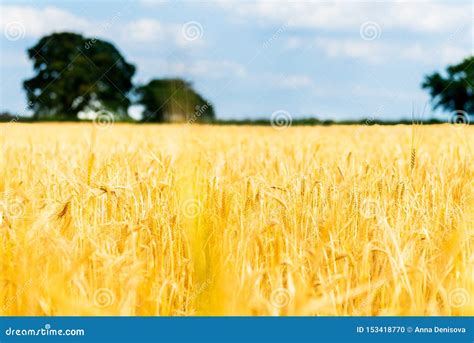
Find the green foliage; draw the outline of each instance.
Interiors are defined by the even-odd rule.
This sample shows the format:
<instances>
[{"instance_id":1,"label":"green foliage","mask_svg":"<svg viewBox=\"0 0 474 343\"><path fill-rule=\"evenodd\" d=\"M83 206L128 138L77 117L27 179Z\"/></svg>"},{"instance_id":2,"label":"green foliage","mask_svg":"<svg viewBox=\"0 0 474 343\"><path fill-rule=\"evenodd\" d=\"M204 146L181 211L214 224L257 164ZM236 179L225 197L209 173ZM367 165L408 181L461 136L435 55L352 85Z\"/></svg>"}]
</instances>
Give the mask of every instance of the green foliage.
<instances>
[{"instance_id":1,"label":"green foliage","mask_svg":"<svg viewBox=\"0 0 474 343\"><path fill-rule=\"evenodd\" d=\"M440 107L449 111L464 111L470 114L474 114L474 56L471 56L460 63L456 65L450 66L446 69L446 78L436 72L426 77L422 85L423 88L428 90L435 103L435 108Z\"/></svg>"},{"instance_id":2,"label":"green foliage","mask_svg":"<svg viewBox=\"0 0 474 343\"><path fill-rule=\"evenodd\" d=\"M28 50L28 55L33 64L36 75L31 79L24 81L24 87L27 93L28 100L32 105L35 119L77 120L77 112L88 109L93 110L105 109L125 117L130 103L128 94L132 87L132 77L135 72L135 67L131 64L127 63L124 58L112 44L98 39L88 39L78 34L65 32L63 33L55 33L44 37L34 46Z\"/></svg>"},{"instance_id":3,"label":"green foliage","mask_svg":"<svg viewBox=\"0 0 474 343\"><path fill-rule=\"evenodd\" d=\"M137 88L138 103L144 106L143 121L154 122L160 122L209 121L215 117L213 106L195 91L190 83L180 79L154 79L147 84Z\"/></svg>"}]
</instances>

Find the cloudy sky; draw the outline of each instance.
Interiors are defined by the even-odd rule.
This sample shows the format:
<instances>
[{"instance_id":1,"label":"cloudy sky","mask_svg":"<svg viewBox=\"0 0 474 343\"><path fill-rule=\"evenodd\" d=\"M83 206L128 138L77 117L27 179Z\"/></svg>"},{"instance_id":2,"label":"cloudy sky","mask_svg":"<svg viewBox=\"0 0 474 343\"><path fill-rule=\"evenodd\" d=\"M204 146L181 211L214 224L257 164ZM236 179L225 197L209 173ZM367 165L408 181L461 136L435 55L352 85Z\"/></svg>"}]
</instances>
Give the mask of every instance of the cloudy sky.
<instances>
[{"instance_id":1,"label":"cloudy sky","mask_svg":"<svg viewBox=\"0 0 474 343\"><path fill-rule=\"evenodd\" d=\"M268 118L274 111L287 110L294 118L314 116L325 119L340 119L370 117L381 119L394 119L410 116L414 104L416 112L421 112L429 99L420 86L424 75L458 62L473 54L473 5L471 1L240 1L168 1L164 0L120 1L2 1L0 6L1 48L0 73L1 81L0 110L24 113L26 105L25 95L22 89L22 81L34 73L26 55L26 49L34 45L40 37L55 31L75 31L91 37L96 36L114 43L128 60L137 66L136 82L145 82L155 77L182 77L192 81L196 89L214 103L219 119ZM426 112L431 116L431 107Z\"/></svg>"}]
</instances>

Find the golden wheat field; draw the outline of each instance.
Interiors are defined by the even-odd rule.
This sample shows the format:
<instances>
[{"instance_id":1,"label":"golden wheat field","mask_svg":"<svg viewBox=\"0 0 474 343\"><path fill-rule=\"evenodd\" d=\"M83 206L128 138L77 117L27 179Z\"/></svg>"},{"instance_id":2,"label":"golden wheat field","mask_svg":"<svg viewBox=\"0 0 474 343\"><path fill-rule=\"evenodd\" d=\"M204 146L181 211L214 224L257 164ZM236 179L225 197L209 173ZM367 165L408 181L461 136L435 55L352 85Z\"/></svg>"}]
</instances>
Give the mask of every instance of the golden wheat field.
<instances>
[{"instance_id":1,"label":"golden wheat field","mask_svg":"<svg viewBox=\"0 0 474 343\"><path fill-rule=\"evenodd\" d=\"M424 126L347 126L278 128L189 125L149 125L115 124L107 128L88 124L6 124L1 126L0 231L0 315L342 315L474 315L473 229L474 209L474 128L448 125Z\"/></svg>"}]
</instances>

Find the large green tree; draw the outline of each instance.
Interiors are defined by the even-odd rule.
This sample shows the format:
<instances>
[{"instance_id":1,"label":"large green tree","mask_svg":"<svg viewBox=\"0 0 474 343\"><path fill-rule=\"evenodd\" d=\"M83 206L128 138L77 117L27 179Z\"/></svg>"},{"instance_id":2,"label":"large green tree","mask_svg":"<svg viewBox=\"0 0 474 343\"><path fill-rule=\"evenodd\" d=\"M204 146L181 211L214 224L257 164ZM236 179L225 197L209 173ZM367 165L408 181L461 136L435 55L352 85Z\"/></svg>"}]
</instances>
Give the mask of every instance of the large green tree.
<instances>
[{"instance_id":1,"label":"large green tree","mask_svg":"<svg viewBox=\"0 0 474 343\"><path fill-rule=\"evenodd\" d=\"M28 57L32 60L35 73L34 77L23 82L35 119L50 118L60 120L72 120L77 119L77 113L83 110L108 110L120 116L126 116L128 108L130 104L129 93L132 88L132 78L135 72L135 67L127 62L117 49L111 43L95 38L87 38L75 33L64 32L56 33L41 38L37 44L28 50Z\"/></svg>"},{"instance_id":2,"label":"large green tree","mask_svg":"<svg viewBox=\"0 0 474 343\"><path fill-rule=\"evenodd\" d=\"M447 67L446 72L444 76L437 72L427 76L422 85L423 88L428 90L434 102L434 107L450 111L466 112L470 115L474 115L474 55L457 64Z\"/></svg>"},{"instance_id":3,"label":"large green tree","mask_svg":"<svg viewBox=\"0 0 474 343\"><path fill-rule=\"evenodd\" d=\"M138 98L137 102L144 106L143 121L158 122L210 121L215 117L213 106L193 89L191 84L181 79L173 78L175 79L157 79L151 80L148 84L140 86L135 90Z\"/></svg>"}]
</instances>

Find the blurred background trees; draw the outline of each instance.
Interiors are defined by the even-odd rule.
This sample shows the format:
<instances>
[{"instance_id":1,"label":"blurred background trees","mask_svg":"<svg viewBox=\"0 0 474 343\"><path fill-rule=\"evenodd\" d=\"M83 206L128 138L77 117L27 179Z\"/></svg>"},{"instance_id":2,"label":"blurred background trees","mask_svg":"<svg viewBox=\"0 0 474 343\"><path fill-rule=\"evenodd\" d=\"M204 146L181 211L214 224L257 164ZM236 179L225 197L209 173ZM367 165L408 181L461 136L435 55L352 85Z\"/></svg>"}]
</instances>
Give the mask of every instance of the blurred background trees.
<instances>
[{"instance_id":1,"label":"blurred background trees","mask_svg":"<svg viewBox=\"0 0 474 343\"><path fill-rule=\"evenodd\" d=\"M128 108L131 102L128 96L133 87L132 78L135 72L135 67L126 61L117 49L110 43L94 38L88 39L76 33L62 32L43 37L37 44L28 50L28 55L33 64L36 75L30 79L23 82L35 119L76 120L79 112L84 111L92 111L107 110L122 118L127 116Z\"/></svg>"},{"instance_id":2,"label":"blurred background trees","mask_svg":"<svg viewBox=\"0 0 474 343\"><path fill-rule=\"evenodd\" d=\"M191 84L181 79L173 78L175 79L153 79L148 84L138 87L136 91L138 98L138 103L144 106L143 121L156 122L169 122L200 121L210 121L215 118L214 110L211 104L207 101L193 89Z\"/></svg>"},{"instance_id":3,"label":"blurred background trees","mask_svg":"<svg viewBox=\"0 0 474 343\"><path fill-rule=\"evenodd\" d=\"M178 78L160 79L153 79L144 85L134 86L132 80L135 73L135 66L127 61L113 44L96 38L87 38L75 33L64 32L50 34L40 39L36 45L28 49L28 57L33 63L35 76L24 82L29 107L33 112L33 120L77 120L80 113L82 118L93 119L94 114L104 110L110 112L116 120L128 119L128 110L131 104L142 105L141 122L175 122L196 121L207 122L215 120L214 108L211 103L194 90L190 82ZM474 56L470 56L457 65L448 66L443 74L436 72L426 77L421 87L429 92L435 109L439 108L459 115L461 120L466 121L462 116L474 115Z\"/></svg>"},{"instance_id":4,"label":"blurred background trees","mask_svg":"<svg viewBox=\"0 0 474 343\"><path fill-rule=\"evenodd\" d=\"M142 121L161 122L209 121L215 117L213 106L193 89L191 83L180 79L153 79L148 84L134 87L132 80L135 73L135 66L127 61L113 44L96 38L86 38L79 34L67 32L50 34L40 39L37 44L27 51L29 59L33 62L34 77L24 82L29 107L33 112L33 120L77 120L79 115L87 119L94 119L94 115L102 111L110 112L118 120L127 120L129 106L133 103L143 105ZM136 101L132 103L131 96L136 95Z\"/></svg>"},{"instance_id":5,"label":"blurred background trees","mask_svg":"<svg viewBox=\"0 0 474 343\"><path fill-rule=\"evenodd\" d=\"M460 63L456 65L448 66L444 76L437 72L427 76L422 84L422 88L427 90L431 96L434 104L434 108L440 108L452 112L456 112L458 116L474 115L474 56L471 56Z\"/></svg>"}]
</instances>

